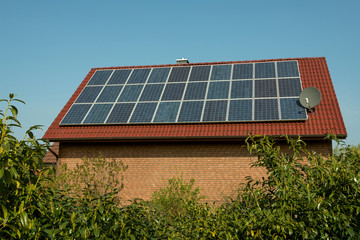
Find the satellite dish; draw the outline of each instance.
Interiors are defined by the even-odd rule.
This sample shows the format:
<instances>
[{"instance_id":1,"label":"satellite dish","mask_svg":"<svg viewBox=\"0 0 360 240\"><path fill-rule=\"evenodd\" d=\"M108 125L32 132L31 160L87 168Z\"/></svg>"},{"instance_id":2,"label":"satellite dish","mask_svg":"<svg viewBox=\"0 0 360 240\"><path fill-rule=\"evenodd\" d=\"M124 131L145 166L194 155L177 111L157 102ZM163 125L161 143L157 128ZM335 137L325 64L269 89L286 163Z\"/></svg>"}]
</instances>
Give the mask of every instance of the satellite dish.
<instances>
[{"instance_id":1,"label":"satellite dish","mask_svg":"<svg viewBox=\"0 0 360 240\"><path fill-rule=\"evenodd\" d=\"M314 107L315 107L320 103L321 99L321 93L317 88L313 87L308 87L302 91L299 97L300 104L311 112L313 111Z\"/></svg>"}]
</instances>

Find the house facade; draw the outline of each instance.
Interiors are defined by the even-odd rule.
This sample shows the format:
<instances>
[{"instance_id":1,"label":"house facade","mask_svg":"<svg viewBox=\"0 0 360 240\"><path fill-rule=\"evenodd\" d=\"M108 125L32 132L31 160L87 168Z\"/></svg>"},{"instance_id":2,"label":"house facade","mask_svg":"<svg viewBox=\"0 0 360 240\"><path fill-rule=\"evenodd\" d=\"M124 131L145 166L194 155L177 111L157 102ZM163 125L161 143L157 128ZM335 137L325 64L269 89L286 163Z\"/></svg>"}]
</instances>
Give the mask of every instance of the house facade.
<instances>
[{"instance_id":1,"label":"house facade","mask_svg":"<svg viewBox=\"0 0 360 240\"><path fill-rule=\"evenodd\" d=\"M193 178L207 201L220 201L225 197L234 195L240 183L244 182L246 176L258 178L266 175L264 170L249 167L257 157L250 155L244 145L245 139L250 135L266 135L280 138L284 135L295 137L300 136L306 141L308 148L326 156L332 152L331 141L324 140L324 136L331 131L340 138L346 138L347 134L325 58L313 58L274 59L264 60L202 63L188 63L164 65L93 68L85 78L46 132L43 138L56 143L58 164L65 163L72 168L81 163L83 158L97 158L100 153L104 157L123 161L128 167L124 175L124 188L121 194L123 199L143 198L148 199L154 191L167 184L167 179L182 174L185 179ZM321 93L322 99L313 112L308 112L299 102L299 96L302 90L309 87L316 87ZM278 144L286 151L285 141Z\"/></svg>"}]
</instances>

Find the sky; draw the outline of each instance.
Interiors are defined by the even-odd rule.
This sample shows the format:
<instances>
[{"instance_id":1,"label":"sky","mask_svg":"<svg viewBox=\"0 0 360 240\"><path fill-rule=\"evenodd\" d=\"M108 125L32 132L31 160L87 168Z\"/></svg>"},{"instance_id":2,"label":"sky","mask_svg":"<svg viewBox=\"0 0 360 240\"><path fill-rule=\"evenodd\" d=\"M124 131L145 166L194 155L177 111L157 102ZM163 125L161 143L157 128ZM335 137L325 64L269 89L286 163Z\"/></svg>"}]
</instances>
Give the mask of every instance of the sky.
<instances>
[{"instance_id":1,"label":"sky","mask_svg":"<svg viewBox=\"0 0 360 240\"><path fill-rule=\"evenodd\" d=\"M306 0L300 1L278 0L249 1L241 0L233 1L191 0L174 1L76 0L51 1L47 0L0 0L0 98L6 98L11 93L15 93L18 98L25 101L26 105L17 105L23 129L15 130L15 136L20 138L29 126L43 124L43 130L34 133L40 139L92 67L174 64L177 58L188 58L190 62L232 61L304 57L326 57L335 90L348 133L347 144L356 145L360 143L360 101L357 97L360 93L360 80L359 76L360 62L360 1ZM4 103L0 104L0 109L4 109Z\"/></svg>"}]
</instances>

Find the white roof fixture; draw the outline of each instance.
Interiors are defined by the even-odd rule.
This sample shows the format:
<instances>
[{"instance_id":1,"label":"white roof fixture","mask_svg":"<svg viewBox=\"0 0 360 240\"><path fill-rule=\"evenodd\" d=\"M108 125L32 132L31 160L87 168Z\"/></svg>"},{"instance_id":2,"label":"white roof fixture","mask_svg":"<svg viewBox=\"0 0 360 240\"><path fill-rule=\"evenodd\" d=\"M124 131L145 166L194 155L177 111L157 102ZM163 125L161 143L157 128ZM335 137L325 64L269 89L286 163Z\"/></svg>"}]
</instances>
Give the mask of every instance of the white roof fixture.
<instances>
[{"instance_id":1,"label":"white roof fixture","mask_svg":"<svg viewBox=\"0 0 360 240\"><path fill-rule=\"evenodd\" d=\"M182 58L180 59L176 59L176 64L188 64L189 63L188 59Z\"/></svg>"},{"instance_id":2,"label":"white roof fixture","mask_svg":"<svg viewBox=\"0 0 360 240\"><path fill-rule=\"evenodd\" d=\"M309 112L313 112L315 110L314 108L320 103L321 99L321 93L317 88L313 87L308 87L302 91L299 97L300 103L304 108L308 109Z\"/></svg>"}]
</instances>

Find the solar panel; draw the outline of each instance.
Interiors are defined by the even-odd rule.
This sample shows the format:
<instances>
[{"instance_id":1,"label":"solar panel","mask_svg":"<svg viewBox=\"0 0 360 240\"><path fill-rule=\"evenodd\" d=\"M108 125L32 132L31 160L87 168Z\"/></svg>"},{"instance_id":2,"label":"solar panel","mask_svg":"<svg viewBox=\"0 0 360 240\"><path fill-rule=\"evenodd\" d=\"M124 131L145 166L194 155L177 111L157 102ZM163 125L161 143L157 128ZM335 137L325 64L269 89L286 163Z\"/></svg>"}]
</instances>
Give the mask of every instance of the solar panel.
<instances>
[{"instance_id":1,"label":"solar panel","mask_svg":"<svg viewBox=\"0 0 360 240\"><path fill-rule=\"evenodd\" d=\"M189 66L180 66L153 68L136 68L109 70L98 70L93 75L60 123L62 125L87 124L126 124L149 123L176 123L258 121L272 121L307 120L306 110L298 102L298 98L302 89L301 80L297 61L274 61L266 62Z\"/></svg>"},{"instance_id":2,"label":"solar panel","mask_svg":"<svg viewBox=\"0 0 360 240\"><path fill-rule=\"evenodd\" d=\"M284 99L280 99L281 113L281 118L285 120L286 119L302 119L306 118L306 111L301 105L299 101L299 99L295 98L282 98Z\"/></svg>"},{"instance_id":3,"label":"solar panel","mask_svg":"<svg viewBox=\"0 0 360 240\"><path fill-rule=\"evenodd\" d=\"M151 122L152 119L157 105L157 103L138 103L134 111L130 120L130 123L140 123L147 122L147 123Z\"/></svg>"},{"instance_id":4,"label":"solar panel","mask_svg":"<svg viewBox=\"0 0 360 240\"><path fill-rule=\"evenodd\" d=\"M151 69L134 69L128 81L128 83L145 83L149 74Z\"/></svg>"},{"instance_id":5,"label":"solar panel","mask_svg":"<svg viewBox=\"0 0 360 240\"><path fill-rule=\"evenodd\" d=\"M229 110L228 121L251 121L252 119L252 100L231 100L230 103Z\"/></svg>"},{"instance_id":6,"label":"solar panel","mask_svg":"<svg viewBox=\"0 0 360 240\"><path fill-rule=\"evenodd\" d=\"M213 122L218 121L224 121L226 120L226 116L227 106L228 101L224 100L220 100L222 101L207 101L205 107L203 118L203 121L209 121Z\"/></svg>"},{"instance_id":7,"label":"solar panel","mask_svg":"<svg viewBox=\"0 0 360 240\"><path fill-rule=\"evenodd\" d=\"M77 97L76 103L90 103L94 102L98 95L102 89L104 87L98 86L96 87L85 87L84 89L78 98Z\"/></svg>"},{"instance_id":8,"label":"solar panel","mask_svg":"<svg viewBox=\"0 0 360 240\"><path fill-rule=\"evenodd\" d=\"M89 82L88 85L104 85L107 81L113 71L114 70L108 70L106 71L96 71L95 73Z\"/></svg>"},{"instance_id":9,"label":"solar panel","mask_svg":"<svg viewBox=\"0 0 360 240\"><path fill-rule=\"evenodd\" d=\"M253 77L253 64L234 64L232 80L238 79L252 79Z\"/></svg>"},{"instance_id":10,"label":"solar panel","mask_svg":"<svg viewBox=\"0 0 360 240\"><path fill-rule=\"evenodd\" d=\"M157 101L159 100L164 87L164 84L150 84L146 85L142 93L139 101Z\"/></svg>"},{"instance_id":11,"label":"solar panel","mask_svg":"<svg viewBox=\"0 0 360 240\"><path fill-rule=\"evenodd\" d=\"M145 85L127 85L122 92L118 100L118 102L136 102L139 97L144 86Z\"/></svg>"},{"instance_id":12,"label":"solar panel","mask_svg":"<svg viewBox=\"0 0 360 240\"><path fill-rule=\"evenodd\" d=\"M179 110L180 102L160 102L154 119L153 122L176 122L177 115Z\"/></svg>"},{"instance_id":13,"label":"solar panel","mask_svg":"<svg viewBox=\"0 0 360 240\"><path fill-rule=\"evenodd\" d=\"M277 62L277 65L278 77L299 77L298 65L296 61L288 61L286 62Z\"/></svg>"},{"instance_id":14,"label":"solar panel","mask_svg":"<svg viewBox=\"0 0 360 240\"><path fill-rule=\"evenodd\" d=\"M171 100L181 100L181 98L182 98L185 86L185 83L176 83L174 84L167 84L165 88L164 92L162 96L162 100L164 101Z\"/></svg>"},{"instance_id":15,"label":"solar panel","mask_svg":"<svg viewBox=\"0 0 360 240\"><path fill-rule=\"evenodd\" d=\"M252 88L253 90L253 81L249 80L245 80L243 81L234 81L232 82L231 93L231 97L232 99L237 98L252 98L253 93Z\"/></svg>"},{"instance_id":16,"label":"solar panel","mask_svg":"<svg viewBox=\"0 0 360 240\"><path fill-rule=\"evenodd\" d=\"M231 65L214 65L212 70L211 79L212 80L229 80L231 75Z\"/></svg>"},{"instance_id":17,"label":"solar panel","mask_svg":"<svg viewBox=\"0 0 360 240\"><path fill-rule=\"evenodd\" d=\"M272 79L268 80L255 80L255 98L270 97L277 97L277 90L276 83L276 79Z\"/></svg>"},{"instance_id":18,"label":"solar panel","mask_svg":"<svg viewBox=\"0 0 360 240\"><path fill-rule=\"evenodd\" d=\"M295 96L299 96L302 90L301 87L301 83L299 78L286 78L284 79L279 79L279 93L280 97L286 97Z\"/></svg>"},{"instance_id":19,"label":"solar panel","mask_svg":"<svg viewBox=\"0 0 360 240\"><path fill-rule=\"evenodd\" d=\"M121 89L122 91L123 86L105 86L105 87L101 93L97 100L97 102L115 102L120 93Z\"/></svg>"},{"instance_id":20,"label":"solar panel","mask_svg":"<svg viewBox=\"0 0 360 240\"><path fill-rule=\"evenodd\" d=\"M210 78L209 77L211 66L196 66L192 68L191 74L189 80L190 81L206 81Z\"/></svg>"},{"instance_id":21,"label":"solar panel","mask_svg":"<svg viewBox=\"0 0 360 240\"><path fill-rule=\"evenodd\" d=\"M186 91L184 98L184 100L191 100L204 99L205 97L207 86L207 82L197 82L193 83L188 83Z\"/></svg>"},{"instance_id":22,"label":"solar panel","mask_svg":"<svg viewBox=\"0 0 360 240\"><path fill-rule=\"evenodd\" d=\"M61 123L62 124L80 124L85 116L92 105L90 104L74 104L70 109L66 115L63 119Z\"/></svg>"},{"instance_id":23,"label":"solar panel","mask_svg":"<svg viewBox=\"0 0 360 240\"><path fill-rule=\"evenodd\" d=\"M127 123L128 120L132 112L135 105L135 103L118 103L117 105L116 103L110 114L106 122L107 123Z\"/></svg>"},{"instance_id":24,"label":"solar panel","mask_svg":"<svg viewBox=\"0 0 360 240\"><path fill-rule=\"evenodd\" d=\"M84 123L104 123L105 120L111 109L113 105L114 104L95 104L90 111L84 121Z\"/></svg>"},{"instance_id":25,"label":"solar panel","mask_svg":"<svg viewBox=\"0 0 360 240\"><path fill-rule=\"evenodd\" d=\"M275 70L275 63L273 62L267 62L263 63L255 63L255 78L274 78L276 77Z\"/></svg>"},{"instance_id":26,"label":"solar panel","mask_svg":"<svg viewBox=\"0 0 360 240\"><path fill-rule=\"evenodd\" d=\"M115 70L113 74L109 80L108 84L125 84L131 72L131 70Z\"/></svg>"},{"instance_id":27,"label":"solar panel","mask_svg":"<svg viewBox=\"0 0 360 240\"><path fill-rule=\"evenodd\" d=\"M174 69L173 67L171 74L170 74L168 82L186 82L188 78L189 70L190 72L190 67L175 67Z\"/></svg>"},{"instance_id":28,"label":"solar panel","mask_svg":"<svg viewBox=\"0 0 360 240\"><path fill-rule=\"evenodd\" d=\"M230 81L223 81L219 82L210 82L208 90L207 99L227 99L229 94L229 91Z\"/></svg>"},{"instance_id":29,"label":"solar panel","mask_svg":"<svg viewBox=\"0 0 360 240\"><path fill-rule=\"evenodd\" d=\"M204 101L190 101L186 102L183 102L179 115L178 120L178 122L200 122L203 108Z\"/></svg>"},{"instance_id":30,"label":"solar panel","mask_svg":"<svg viewBox=\"0 0 360 240\"><path fill-rule=\"evenodd\" d=\"M279 118L278 100L276 99L255 99L254 119L257 120L278 120Z\"/></svg>"},{"instance_id":31,"label":"solar panel","mask_svg":"<svg viewBox=\"0 0 360 240\"><path fill-rule=\"evenodd\" d=\"M167 79L170 71L170 68L154 68L149 78L148 83L155 83L166 82Z\"/></svg>"}]
</instances>

